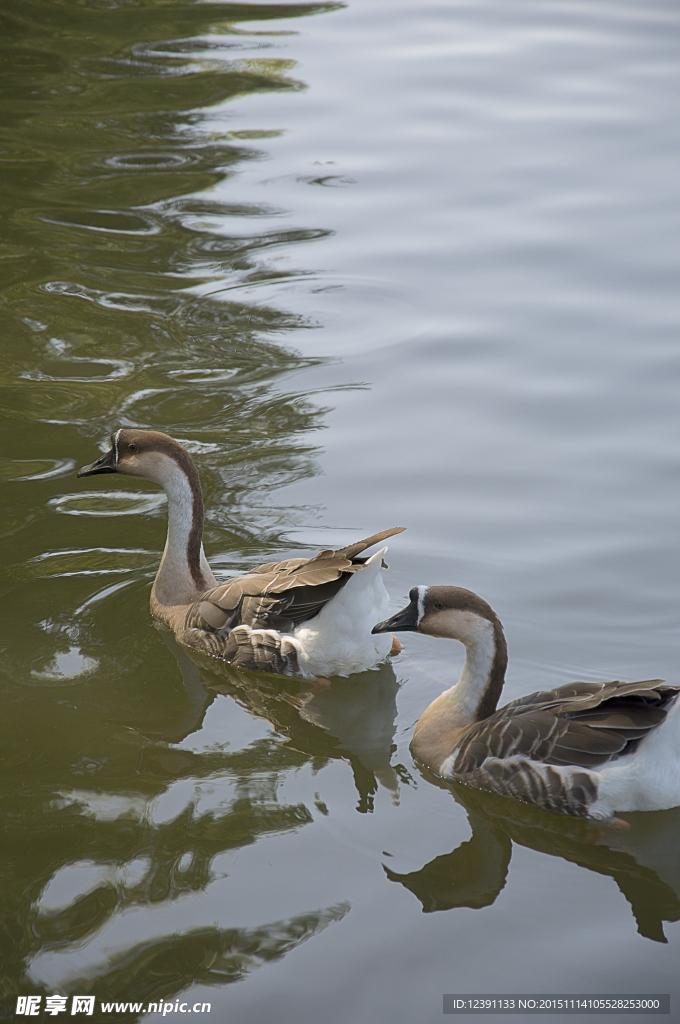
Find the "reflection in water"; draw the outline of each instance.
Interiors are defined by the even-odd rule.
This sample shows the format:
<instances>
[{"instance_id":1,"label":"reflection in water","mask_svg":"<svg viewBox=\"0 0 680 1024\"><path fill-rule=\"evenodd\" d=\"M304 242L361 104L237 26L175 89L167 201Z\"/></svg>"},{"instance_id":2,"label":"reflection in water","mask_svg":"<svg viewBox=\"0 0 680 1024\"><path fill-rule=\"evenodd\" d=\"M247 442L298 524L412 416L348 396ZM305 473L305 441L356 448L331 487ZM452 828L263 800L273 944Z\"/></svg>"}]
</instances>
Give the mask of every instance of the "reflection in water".
<instances>
[{"instance_id":1,"label":"reflection in water","mask_svg":"<svg viewBox=\"0 0 680 1024\"><path fill-rule=\"evenodd\" d=\"M390 763L394 748L397 682L392 665L385 664L372 671L357 674L347 679L337 679L328 688L298 680L287 684L262 674L239 672L226 665L219 668L219 677L210 684L217 691L231 695L252 713L271 722L276 730L287 737L286 744L292 748L326 758L343 757L350 762L359 796L358 810L364 812L373 810L373 797L379 783L389 790L395 803L399 797L398 772Z\"/></svg>"},{"instance_id":2,"label":"reflection in water","mask_svg":"<svg viewBox=\"0 0 680 1024\"><path fill-rule=\"evenodd\" d=\"M238 981L258 967L281 958L333 922L341 920L350 909L345 903L320 911L312 912L252 929L205 927L129 945L124 951L115 951L109 947L93 952L86 945L56 953L45 953L31 965L29 976L32 982L49 990L83 993L95 991L100 999L116 999L122 991L134 991L140 1001L155 1001L172 997L190 983L223 984ZM37 919L36 926L48 939L51 927L60 938L63 929L73 934L75 922L65 913ZM113 892L103 888L97 890L99 906L111 905Z\"/></svg>"},{"instance_id":3,"label":"reflection in water","mask_svg":"<svg viewBox=\"0 0 680 1024\"><path fill-rule=\"evenodd\" d=\"M603 658L630 629L674 663L676 581L674 395L677 235L672 229L677 175L667 175L677 92L673 5L610 0L584 4L407 4L390 18L381 4L289 3L176 0L4 0L0 7L0 297L1 559L12 569L0 595L3 714L0 718L0 987L13 1018L17 995L66 987L133 1000L182 992L199 979L214 984L215 1002L249 1004L239 1019L266 1019L272 992L282 1019L352 1019L360 1003L379 1021L423 1020L455 965L483 986L491 959L511 982L529 965L554 981L582 977L592 963L607 982L673 977L668 952L605 919L591 942L588 893L610 890L612 868L648 935L677 915L676 812L632 820L629 832L607 836L569 830L480 797L469 806L474 838L410 883L428 907L489 904L503 884L513 839L605 872L549 931L530 929L514 961L503 944L516 938L515 914L533 894L510 876L502 900L481 915L485 956L469 949L462 914L420 915L417 900L382 878L381 852L428 833L430 786L390 805L394 688L390 675L372 676L359 702L347 680L327 693L223 677L191 662L183 673L148 619L148 593L165 535L164 509L139 510L143 496L82 498L70 468L92 460L92 446L120 424L162 428L192 448L202 474L208 511L206 542L212 564L234 574L290 548L290 529L316 526L315 509L286 503L321 500L314 485L316 429L332 422L327 492L348 500L336 525L370 532L355 495L410 508L422 534L411 556L455 562L486 588L506 576L517 616L533 620L527 661L567 665L534 639L564 613L558 642L571 651L571 626L586 620L594 650L606 636ZM373 395L326 420L320 382L375 379ZM352 911L341 923L220 998L218 986L337 921L351 898ZM321 367L318 350L357 354L351 366ZM400 743L413 731L406 690ZM572 866L549 858L549 879Z\"/></svg>"},{"instance_id":4,"label":"reflection in water","mask_svg":"<svg viewBox=\"0 0 680 1024\"><path fill-rule=\"evenodd\" d=\"M239 202L234 195L213 189L265 154L253 142L278 135L280 131L216 132L213 108L253 92L304 89L304 84L292 76L292 61L279 59L277 29L267 34L267 22L295 19L337 9L338 3L182 7L147 2L122 11L78 6L78 18L38 0L27 7L17 2L3 5L3 36L10 42L3 67L13 71L2 80L6 123L0 122L0 217L7 228L2 263L0 319L4 337L13 338L2 369L3 406L11 427L30 423L37 449L73 445L73 426L83 435L100 437L119 424L160 427L190 443L220 447L212 507L222 508L215 524L233 531L231 550L266 550L296 518L293 510L275 508L268 499L273 487L314 473L311 448L295 437L317 425L321 410L305 393L285 393L284 376L315 363L279 345L283 335L308 325L301 318L266 305L241 302L238 289L300 274L274 255L327 236L324 227L281 225L281 209ZM63 494L56 510L79 512L78 499ZM19 514L6 524L12 535L24 528L28 517ZM239 26L245 21L257 24L254 40ZM221 293L219 302L204 296L207 291ZM247 525L240 508L249 508Z\"/></svg>"},{"instance_id":5,"label":"reflection in water","mask_svg":"<svg viewBox=\"0 0 680 1024\"><path fill-rule=\"evenodd\" d=\"M435 858L419 870L402 875L384 867L388 879L402 884L417 897L426 913L461 907L479 908L492 904L506 884L513 842L534 850L559 857L601 874L612 876L631 907L640 935L664 943L663 921L680 921L680 809L626 815L626 829L556 815L515 801L452 784L453 796L467 811L473 837L452 852Z\"/></svg>"},{"instance_id":6,"label":"reflection in water","mask_svg":"<svg viewBox=\"0 0 680 1024\"><path fill-rule=\"evenodd\" d=\"M278 734L284 737L286 745L314 757L347 759L351 765L359 797L358 811L364 812L373 810L373 798L379 783L390 792L396 804L399 797L399 773L405 769L391 766L396 725L398 683L391 663L384 664L371 671L336 680L329 684L240 670L229 664L210 659L177 643L171 633L163 630L163 640L176 659L189 701L185 715L173 726L164 725L163 739L178 742L200 728L206 710L217 693L231 696L252 714L271 723Z\"/></svg>"},{"instance_id":7,"label":"reflection in water","mask_svg":"<svg viewBox=\"0 0 680 1024\"><path fill-rule=\"evenodd\" d=\"M332 711L309 694L278 696L253 687L252 710L271 705L273 722L291 729L287 743L274 735L196 754L173 745L197 729L216 690L207 691L194 666L178 651L181 675L149 623L146 594L162 542L163 496L121 490L85 494L65 479L98 439L122 424L162 429L180 438L200 460L208 511L206 544L228 553L211 560L236 573L291 546L285 531L308 520L310 512L276 505L275 488L315 473L314 447L302 436L322 425L318 395L286 387L286 377L319 362L284 346L287 336L310 325L296 314L244 299L239 290L306 275L290 256L330 234L318 224L295 226L278 207L243 202L226 184L265 154L261 146L281 133L267 124L233 132L229 103L253 93L304 89L293 62L280 56L280 24L338 9L340 3L280 4L52 4L44 0L7 0L0 13L3 54L0 126L0 215L5 231L0 248L0 329L5 342L0 380L5 445L1 474L10 490L0 524L14 588L2 597L2 619L9 627L3 654L7 702L0 756L9 778L0 790L4 820L11 824L0 854L0 898L6 918L0 933L1 990L7 998L45 988L144 1000L170 996L197 982L225 984L286 953L347 913L346 902L315 911L304 903L286 919L250 926L216 924L212 900L216 856L304 828L314 817L305 804L279 802L276 781L313 757L347 757L364 781L362 800L368 806L373 772L396 790L389 768L391 733L361 736L353 750L351 720L332 730ZM387 706L393 731L395 681L384 674L366 690L376 716ZM218 683L247 705L239 679ZM304 747L305 729L319 749ZM102 547L101 516L109 531Z\"/></svg>"},{"instance_id":8,"label":"reflection in water","mask_svg":"<svg viewBox=\"0 0 680 1024\"><path fill-rule=\"evenodd\" d=\"M33 879L20 903L33 896L22 915L32 922L28 949L28 980L49 990L95 992L103 998L130 991L149 999L172 996L193 982L213 983L235 981L256 966L279 957L349 911L347 903L254 928L216 927L213 892L222 885L221 872L215 870L215 857L269 837L299 830L314 819L305 804L283 805L277 798L278 781L290 767L309 761L311 755L290 750L272 736L235 751L209 749L199 754L170 745L165 738L150 740L133 729L128 731L128 749L137 767L123 772L124 786L115 786L117 772L95 758L82 758L71 767L72 784L49 798L42 828L53 839L41 856L41 879ZM184 666L184 682L189 684L189 707L184 701L184 716L155 731L176 738L196 729L211 699ZM37 851L31 848L31 861L35 863Z\"/></svg>"},{"instance_id":9,"label":"reflection in water","mask_svg":"<svg viewBox=\"0 0 680 1024\"><path fill-rule=\"evenodd\" d=\"M311 755L292 750L274 738L257 740L242 749L193 753L126 727L118 728L117 745L87 744L90 752L74 761L58 793L48 777L41 785L39 772L23 771L27 786L7 807L14 826L3 853L3 903L20 929L4 963L10 990L25 994L27 984L65 992L95 992L104 999L133 991L139 999L170 997L195 982L213 983L235 981L262 963L275 960L349 911L346 903L253 928L215 926L214 893L224 882L220 871L215 869L215 857L272 836L295 832L310 823L314 816L304 804L282 804L277 797L278 782L290 768L308 761ZM165 728L156 729L173 740L197 728L211 698L184 674L194 688L183 703L184 717L167 718ZM37 829L44 842L34 842Z\"/></svg>"},{"instance_id":10,"label":"reflection in water","mask_svg":"<svg viewBox=\"0 0 680 1024\"><path fill-rule=\"evenodd\" d=\"M319 689L294 680L238 671L225 664L216 664L179 646L169 632L161 635L179 665L186 698L176 704L176 715L141 732L131 730L128 742L135 752L137 778L145 784L135 792L86 787L84 779L98 777L105 766L86 759L72 769L82 782L50 800L50 815L62 841L43 865L43 882L29 911L33 938L28 976L35 985L62 991L95 992L103 999L133 989L139 999L169 998L191 982L215 983L236 980L259 964L279 957L349 911L346 903L253 929L188 926L187 919L214 915L211 891L221 880L214 867L215 857L266 837L296 830L312 822L313 816L305 805L281 805L276 796L279 780L289 769L338 757L350 762L359 793L359 810L370 810L378 779L397 799L397 775L390 765L393 744L397 683L391 666ZM251 713L272 723L276 733L235 751L209 745L200 753L176 745L190 735L197 744L206 710L220 694L228 694ZM88 831L88 860L77 859L82 828Z\"/></svg>"},{"instance_id":11,"label":"reflection in water","mask_svg":"<svg viewBox=\"0 0 680 1024\"><path fill-rule=\"evenodd\" d=\"M173 996L190 982L213 983L235 981L260 964L278 958L349 911L347 902L254 929L188 926L185 920L212 913L211 888L221 882L214 868L215 857L270 835L294 831L312 822L313 816L305 805L281 806L276 797L279 779L289 768L313 761L318 766L333 757L350 761L359 793L359 810L370 810L378 779L397 798L397 774L390 764L395 726L397 681L390 665L322 688L292 680L236 670L183 649L169 632L161 635L179 665L186 696L174 717L136 737L138 776L156 784L148 795L83 788L64 790L50 805L63 827L90 822L90 860L57 859L30 912L35 945L27 975L34 984L61 991L94 992L102 999L133 989L137 998L151 1000ZM221 694L230 695L255 716L268 720L277 732L234 752L208 745L201 753L176 746L190 735L197 744L206 709ZM86 761L76 769L83 775L95 775L102 766Z\"/></svg>"}]
</instances>

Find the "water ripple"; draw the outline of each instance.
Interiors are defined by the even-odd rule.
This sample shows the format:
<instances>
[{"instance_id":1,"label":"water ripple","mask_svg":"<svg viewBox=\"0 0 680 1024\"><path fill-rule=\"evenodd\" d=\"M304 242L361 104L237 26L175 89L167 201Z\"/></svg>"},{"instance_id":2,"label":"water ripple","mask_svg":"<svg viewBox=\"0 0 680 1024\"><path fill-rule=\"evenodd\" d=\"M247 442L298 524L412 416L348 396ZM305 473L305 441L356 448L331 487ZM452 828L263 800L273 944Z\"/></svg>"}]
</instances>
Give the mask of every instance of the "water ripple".
<instances>
[{"instance_id":1,"label":"water ripple","mask_svg":"<svg viewBox=\"0 0 680 1024\"><path fill-rule=\"evenodd\" d=\"M69 211L68 215L61 209L58 214L35 214L35 219L45 223L95 232L118 235L143 236L156 235L163 230L163 225L147 212L99 209L101 210L83 210Z\"/></svg>"},{"instance_id":2,"label":"water ripple","mask_svg":"<svg viewBox=\"0 0 680 1024\"><path fill-rule=\"evenodd\" d=\"M53 683L62 685L72 680L79 682L83 676L92 674L99 667L99 661L83 655L78 647L72 647L66 652L56 654L42 669L32 669L29 676L43 683Z\"/></svg>"},{"instance_id":3,"label":"water ripple","mask_svg":"<svg viewBox=\"0 0 680 1024\"><path fill-rule=\"evenodd\" d=\"M95 547L44 552L25 563L20 574L23 578L41 578L122 574L133 572L141 567L146 568L158 561L158 553L147 549Z\"/></svg>"},{"instance_id":4,"label":"water ripple","mask_svg":"<svg viewBox=\"0 0 680 1024\"><path fill-rule=\"evenodd\" d=\"M0 479L19 482L39 481L59 478L69 475L75 467L75 459L50 459L6 460L2 459L0 463ZM34 465L35 464L53 467L27 475L13 476L9 474L16 472L17 467Z\"/></svg>"},{"instance_id":5,"label":"water ripple","mask_svg":"<svg viewBox=\"0 0 680 1024\"><path fill-rule=\"evenodd\" d=\"M78 516L115 517L133 515L138 515L155 511L165 504L167 499L164 493L144 492L111 491L88 491L77 494L61 495L49 500L48 504L59 513Z\"/></svg>"},{"instance_id":6,"label":"water ripple","mask_svg":"<svg viewBox=\"0 0 680 1024\"><path fill-rule=\"evenodd\" d=\"M19 374L20 378L32 380L99 382L129 376L134 368L133 364L126 360L120 359L68 356L59 363L60 367L66 367L69 363L76 364L84 370L86 366L95 367L103 367L106 372L94 376L84 373L47 373L41 370L25 371Z\"/></svg>"},{"instance_id":7,"label":"water ripple","mask_svg":"<svg viewBox=\"0 0 680 1024\"><path fill-rule=\"evenodd\" d=\"M106 166L128 170L140 170L145 171L186 166L192 165L200 162L201 155L187 150L164 152L155 150L147 152L138 152L127 154L119 154L106 158L105 162Z\"/></svg>"}]
</instances>

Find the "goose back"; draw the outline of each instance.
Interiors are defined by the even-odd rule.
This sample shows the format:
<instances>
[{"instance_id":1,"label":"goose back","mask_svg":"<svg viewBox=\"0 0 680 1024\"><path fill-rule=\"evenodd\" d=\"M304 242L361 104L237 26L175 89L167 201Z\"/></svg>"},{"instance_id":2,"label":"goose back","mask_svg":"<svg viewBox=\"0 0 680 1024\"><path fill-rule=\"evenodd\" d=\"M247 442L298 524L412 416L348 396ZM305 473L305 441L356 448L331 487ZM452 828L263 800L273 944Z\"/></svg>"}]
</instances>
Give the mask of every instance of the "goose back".
<instances>
[{"instance_id":1,"label":"goose back","mask_svg":"<svg viewBox=\"0 0 680 1024\"><path fill-rule=\"evenodd\" d=\"M660 679L631 683L616 681L597 683L578 682L551 690L534 693L510 703L482 721L463 730L451 754L441 765L440 774L480 789L507 795L566 814L587 815L598 796L598 769L624 755L633 753L640 740L661 724L680 689Z\"/></svg>"},{"instance_id":2,"label":"goose back","mask_svg":"<svg viewBox=\"0 0 680 1024\"><path fill-rule=\"evenodd\" d=\"M297 627L312 620L332 601L355 574L366 570L368 559L360 556L363 551L404 530L397 526L336 550L325 550L308 559L296 558L261 564L245 575L233 578L206 592L188 608L180 639L214 657L221 657L242 667L275 672L286 675L299 674L298 647L289 636Z\"/></svg>"}]
</instances>

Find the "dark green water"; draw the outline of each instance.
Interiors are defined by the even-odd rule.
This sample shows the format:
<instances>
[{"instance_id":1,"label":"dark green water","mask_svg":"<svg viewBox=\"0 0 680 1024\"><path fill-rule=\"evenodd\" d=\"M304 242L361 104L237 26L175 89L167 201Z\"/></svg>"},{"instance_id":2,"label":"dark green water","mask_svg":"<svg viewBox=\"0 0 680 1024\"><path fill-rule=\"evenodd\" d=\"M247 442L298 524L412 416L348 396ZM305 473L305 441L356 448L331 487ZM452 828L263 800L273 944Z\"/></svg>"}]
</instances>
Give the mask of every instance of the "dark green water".
<instances>
[{"instance_id":1,"label":"dark green water","mask_svg":"<svg viewBox=\"0 0 680 1024\"><path fill-rule=\"evenodd\" d=\"M407 749L415 718L461 667L457 646L413 636L395 663L318 692L306 684L197 667L149 618L148 594L165 538L165 507L156 488L111 476L76 482L75 468L94 459L112 429L129 425L165 430L189 446L199 466L207 502L206 552L218 575L404 523L409 532L391 541L387 585L397 609L414 583L456 583L478 590L500 612L510 643L509 697L572 679L677 677L680 652L678 184L679 14L666 2L485 2L273 4L5 0L0 13L0 241L2 641L0 976L6 1019L14 1019L18 995L95 995L97 1020L158 1019L144 1011L103 1014L99 1000L210 1002L212 1021L439 1021L443 992L672 992L676 1001L680 904L680 810L629 816L630 831L618 834L438 785L416 768Z\"/></svg>"}]
</instances>

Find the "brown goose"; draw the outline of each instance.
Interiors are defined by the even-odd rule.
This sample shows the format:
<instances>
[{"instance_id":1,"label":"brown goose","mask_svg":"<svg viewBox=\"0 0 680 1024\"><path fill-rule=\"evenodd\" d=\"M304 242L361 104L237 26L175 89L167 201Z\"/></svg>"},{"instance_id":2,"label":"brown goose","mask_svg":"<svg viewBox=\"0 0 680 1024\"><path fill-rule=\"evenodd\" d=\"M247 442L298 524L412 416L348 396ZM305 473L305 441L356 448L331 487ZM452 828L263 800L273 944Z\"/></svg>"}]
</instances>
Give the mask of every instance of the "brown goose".
<instances>
[{"instance_id":1,"label":"brown goose","mask_svg":"<svg viewBox=\"0 0 680 1024\"><path fill-rule=\"evenodd\" d=\"M663 681L576 683L529 695L495 710L504 684L508 649L501 624L491 607L473 592L452 586L413 587L408 607L373 628L374 633L408 630L460 640L466 647L466 662L459 682L436 698L417 721L412 742L413 756L440 776L566 814L608 819L617 811L664 809L680 805L680 702L674 703L680 687Z\"/></svg>"},{"instance_id":2,"label":"brown goose","mask_svg":"<svg viewBox=\"0 0 680 1024\"><path fill-rule=\"evenodd\" d=\"M348 674L373 668L399 647L397 641L371 636L371 624L388 610L388 600L381 574L384 547L370 558L360 557L364 550L405 529L394 527L335 551L325 550L310 559L297 558L260 565L245 575L218 584L208 564L202 546L204 507L199 474L188 450L168 435L154 431L121 429L111 436L111 451L78 472L78 478L113 472L157 482L165 491L168 499L168 532L165 548L151 594L151 614L172 628L180 642L241 667L310 678Z\"/></svg>"}]
</instances>

